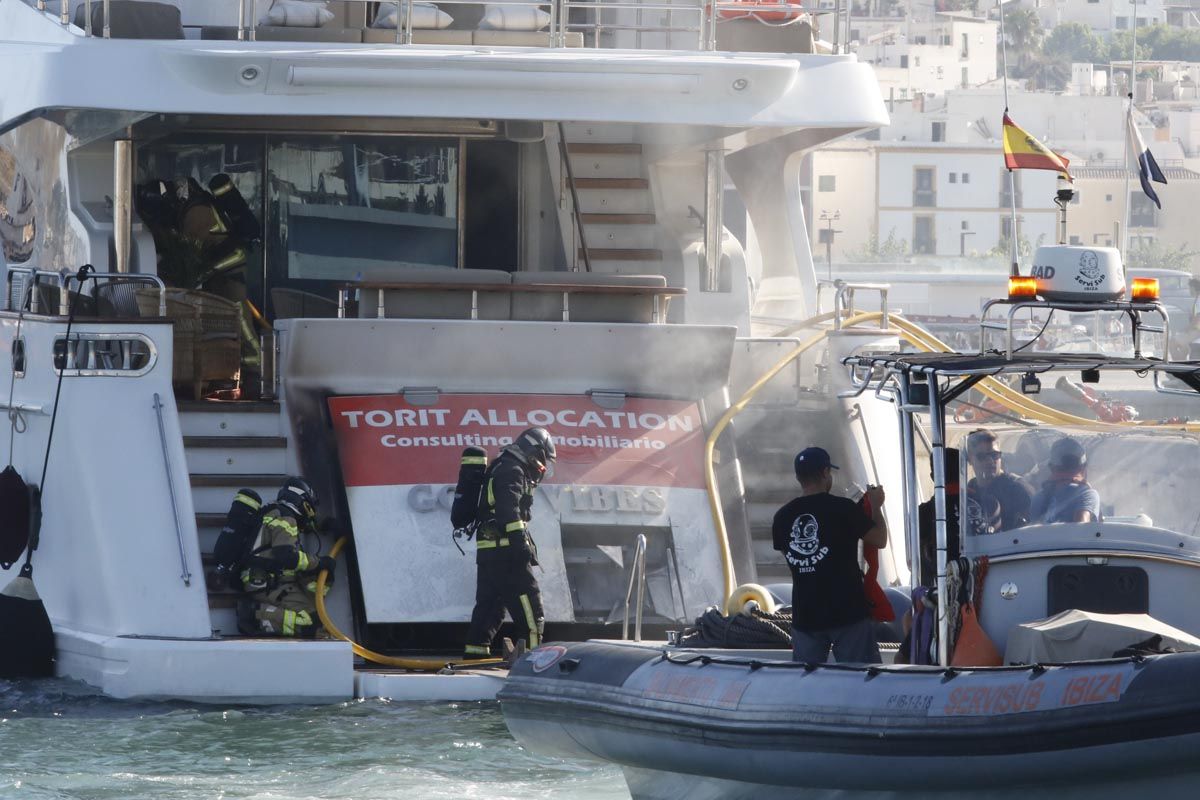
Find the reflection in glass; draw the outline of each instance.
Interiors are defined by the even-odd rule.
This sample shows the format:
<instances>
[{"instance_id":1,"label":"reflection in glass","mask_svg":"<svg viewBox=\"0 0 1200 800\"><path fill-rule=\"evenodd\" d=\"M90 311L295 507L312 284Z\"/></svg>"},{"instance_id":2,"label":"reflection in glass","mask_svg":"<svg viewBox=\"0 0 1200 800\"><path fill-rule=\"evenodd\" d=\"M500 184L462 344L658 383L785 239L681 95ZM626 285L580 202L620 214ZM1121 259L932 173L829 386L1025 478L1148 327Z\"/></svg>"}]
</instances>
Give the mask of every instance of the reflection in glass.
<instances>
[{"instance_id":1,"label":"reflection in glass","mask_svg":"<svg viewBox=\"0 0 1200 800\"><path fill-rule=\"evenodd\" d=\"M458 262L458 140L424 140L378 137L308 137L271 140L267 150L267 186L272 234L268 270L273 285L316 280L349 281L359 276L384 278L398 267L456 267Z\"/></svg>"}]
</instances>

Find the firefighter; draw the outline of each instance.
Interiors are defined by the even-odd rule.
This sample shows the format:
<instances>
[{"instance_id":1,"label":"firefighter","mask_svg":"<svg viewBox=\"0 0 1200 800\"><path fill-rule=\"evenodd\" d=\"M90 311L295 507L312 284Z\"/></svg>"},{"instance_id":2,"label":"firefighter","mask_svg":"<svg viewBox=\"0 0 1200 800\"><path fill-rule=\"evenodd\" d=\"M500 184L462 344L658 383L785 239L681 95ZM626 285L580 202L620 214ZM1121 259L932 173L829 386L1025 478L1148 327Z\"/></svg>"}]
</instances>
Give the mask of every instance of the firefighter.
<instances>
[{"instance_id":1,"label":"firefighter","mask_svg":"<svg viewBox=\"0 0 1200 800\"><path fill-rule=\"evenodd\" d=\"M278 492L276 503L266 511L249 556L244 563L241 579L245 597L238 603L238 628L245 635L314 638L320 627L316 611L315 597L317 576L322 569L334 570L334 560L327 556L316 557L306 552L300 537L302 532L315 532L317 495L304 478L290 476Z\"/></svg>"},{"instance_id":2,"label":"firefighter","mask_svg":"<svg viewBox=\"0 0 1200 800\"><path fill-rule=\"evenodd\" d=\"M544 616L540 590L531 568L537 564L536 551L528 530L534 490L556 459L555 445L545 428L535 427L522 432L488 467L479 504L479 526L476 534L477 550L477 582L476 599L464 652L466 659L490 657L490 646L507 610L514 621L518 640L525 640L531 649L540 645L544 628Z\"/></svg>"}]
</instances>

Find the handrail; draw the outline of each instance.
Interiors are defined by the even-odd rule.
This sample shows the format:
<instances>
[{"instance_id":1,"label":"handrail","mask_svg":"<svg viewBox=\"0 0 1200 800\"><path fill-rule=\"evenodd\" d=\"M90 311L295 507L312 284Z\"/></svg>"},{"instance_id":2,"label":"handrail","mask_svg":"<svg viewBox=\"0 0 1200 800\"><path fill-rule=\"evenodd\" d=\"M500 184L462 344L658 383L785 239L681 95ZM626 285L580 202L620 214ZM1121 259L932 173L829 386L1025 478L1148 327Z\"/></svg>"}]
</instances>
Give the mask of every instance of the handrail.
<instances>
[{"instance_id":1,"label":"handrail","mask_svg":"<svg viewBox=\"0 0 1200 800\"><path fill-rule=\"evenodd\" d=\"M635 636L634 641L641 641L642 621L642 615L644 600L645 580L645 558L647 543L647 539L644 533L639 533L636 540L636 546L624 603L624 618L622 632L622 640L628 640L630 601L635 582L637 583L637 602L635 614Z\"/></svg>"},{"instance_id":2,"label":"handrail","mask_svg":"<svg viewBox=\"0 0 1200 800\"><path fill-rule=\"evenodd\" d=\"M586 272L591 272L590 252L588 248L584 227L581 216L579 199L573 169L569 155L564 126L560 120L557 124L558 136L558 143L561 161L565 170L572 200L572 216L579 238L580 250L582 250L585 269Z\"/></svg>"},{"instance_id":3,"label":"handrail","mask_svg":"<svg viewBox=\"0 0 1200 800\"><path fill-rule=\"evenodd\" d=\"M164 462L165 475L168 486L173 516L177 536L181 565L181 578L186 586L190 586L191 574L188 566L183 534L180 522L174 482L162 411L163 407L160 396L156 391L153 397Z\"/></svg>"}]
</instances>

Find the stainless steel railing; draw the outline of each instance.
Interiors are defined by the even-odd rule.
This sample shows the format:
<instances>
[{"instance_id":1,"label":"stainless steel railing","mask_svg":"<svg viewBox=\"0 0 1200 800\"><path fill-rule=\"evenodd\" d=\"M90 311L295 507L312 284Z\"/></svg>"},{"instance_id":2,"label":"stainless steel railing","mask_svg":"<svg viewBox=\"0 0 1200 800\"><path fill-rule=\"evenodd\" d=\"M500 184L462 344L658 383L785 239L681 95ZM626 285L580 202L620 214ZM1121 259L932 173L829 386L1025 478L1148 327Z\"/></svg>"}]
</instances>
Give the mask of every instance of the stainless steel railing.
<instances>
[{"instance_id":1,"label":"stainless steel railing","mask_svg":"<svg viewBox=\"0 0 1200 800\"><path fill-rule=\"evenodd\" d=\"M686 0L678 4L662 0L643 2L636 0L491 0L486 4L503 8L526 7L543 10L549 17L548 23L537 30L547 32L549 48L569 47L567 33L577 31L592 34L592 47L600 47L603 32L634 31L633 50L642 48L642 34L695 34L696 50L713 51L717 46L717 31L720 23L751 18L771 27L783 27L808 21L815 23L816 17L832 15L833 52L841 51L840 30L849 20L849 3L844 0L835 0L832 8L823 8L814 0L791 3L775 0ZM237 40L255 40L261 1L270 9L270 0L237 0ZM398 5L395 43L412 44L414 7L423 0L394 0L389 4ZM102 0L101 37L111 38L111 0ZM92 24L92 0L85 0L83 30L85 36L96 36ZM58 19L63 26L70 26L70 0L60 0ZM439 6L480 5L479 0L438 0ZM367 6L379 4L377 0L337 0ZM37 0L38 11L47 12L47 0ZM662 21L647 23L646 18L656 12ZM651 48L663 49L657 41Z\"/></svg>"},{"instance_id":2,"label":"stainless steel railing","mask_svg":"<svg viewBox=\"0 0 1200 800\"><path fill-rule=\"evenodd\" d=\"M47 281L59 289L58 306L58 316L68 316L70 292L64 290L74 278L74 274L64 274L56 271L39 269L32 267L8 267L5 276L3 310L8 311L19 310L12 305L12 287L15 276L26 276L22 285L22 300L17 304L19 308L23 308L26 293L29 292L29 312L33 314L41 313L39 292L35 290L42 282ZM114 283L122 282L151 284L159 290L158 316L166 317L166 297L165 284L159 276L136 273L103 272L91 272L88 279Z\"/></svg>"},{"instance_id":3,"label":"stainless steel railing","mask_svg":"<svg viewBox=\"0 0 1200 800\"><path fill-rule=\"evenodd\" d=\"M645 585L645 563L647 540L645 534L637 534L636 546L624 603L624 617L622 633L622 640L628 640L628 634L630 610L630 600L636 582L637 592L634 641L641 641L642 619Z\"/></svg>"}]
</instances>

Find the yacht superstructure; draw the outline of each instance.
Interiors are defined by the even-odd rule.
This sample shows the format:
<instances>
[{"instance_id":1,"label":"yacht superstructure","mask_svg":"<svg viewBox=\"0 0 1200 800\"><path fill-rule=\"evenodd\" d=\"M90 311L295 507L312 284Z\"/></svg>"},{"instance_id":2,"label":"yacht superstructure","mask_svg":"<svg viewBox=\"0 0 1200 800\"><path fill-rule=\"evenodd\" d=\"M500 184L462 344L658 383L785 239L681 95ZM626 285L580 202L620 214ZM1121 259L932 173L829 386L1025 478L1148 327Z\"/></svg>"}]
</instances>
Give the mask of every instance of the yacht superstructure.
<instances>
[{"instance_id":1,"label":"yacht superstructure","mask_svg":"<svg viewBox=\"0 0 1200 800\"><path fill-rule=\"evenodd\" d=\"M401 3L399 30L369 28L374 3L330 2L333 25L299 29L255 23L267 3L231 4L125 2L42 4L0 0L0 66L12 79L0 98L0 197L15 223L2 229L8 289L0 322L12 372L13 463L28 480L38 476L62 372L36 579L57 633L59 671L115 695L265 702L364 695L474 697L494 694L494 677L407 675L403 690L385 673L364 669L347 642L269 640L237 637L233 595L218 588L205 566L233 492L244 485L270 496L286 474L303 474L319 489L336 529L313 545L327 553L336 535L351 541L326 605L336 625L373 650L399 655L455 652L473 601L474 563L453 548L445 500L464 441L495 450L525 424L547 424L571 466L538 490L534 510L550 636L567 639L615 632L639 533L645 535L649 623L667 629L725 598L732 578L768 580L771 558L763 517L790 491L790 456L811 437L842 453L850 483L887 482L899 455L870 448L868 427L896 422L886 403L838 401L826 360L895 344L888 329L838 331L821 357L798 360L715 446L715 480L704 480L704 439L740 393L797 340L750 334L807 319L821 310L801 203L800 161L808 148L887 121L871 70L846 54L747 51L752 46L820 50L807 15L774 8L794 25L764 26L737 4L496 3L549 17L533 31L419 27L417 4ZM907 574L902 543L884 560L883 581ZM87 262L97 273L81 285L63 276ZM448 14L467 20L473 4L445 3Z\"/></svg>"}]
</instances>

